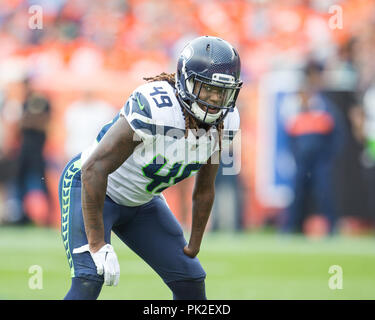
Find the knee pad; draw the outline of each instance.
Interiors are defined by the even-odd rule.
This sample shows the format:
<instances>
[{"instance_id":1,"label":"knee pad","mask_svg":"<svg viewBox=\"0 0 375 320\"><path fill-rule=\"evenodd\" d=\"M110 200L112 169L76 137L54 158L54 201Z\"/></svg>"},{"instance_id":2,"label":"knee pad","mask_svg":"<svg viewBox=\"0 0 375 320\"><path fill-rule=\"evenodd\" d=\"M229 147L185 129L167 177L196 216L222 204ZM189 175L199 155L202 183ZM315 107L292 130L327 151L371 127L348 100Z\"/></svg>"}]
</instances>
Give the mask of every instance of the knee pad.
<instances>
[{"instance_id":1,"label":"knee pad","mask_svg":"<svg viewBox=\"0 0 375 320\"><path fill-rule=\"evenodd\" d=\"M194 280L172 281L167 284L173 293L173 300L206 300L205 285L205 279L199 279L198 280Z\"/></svg>"},{"instance_id":2,"label":"knee pad","mask_svg":"<svg viewBox=\"0 0 375 320\"><path fill-rule=\"evenodd\" d=\"M85 278L74 277L73 279L72 277L72 283L71 287L69 291L65 297L64 300L96 300L100 294L103 283L98 281L85 279Z\"/></svg>"}]
</instances>

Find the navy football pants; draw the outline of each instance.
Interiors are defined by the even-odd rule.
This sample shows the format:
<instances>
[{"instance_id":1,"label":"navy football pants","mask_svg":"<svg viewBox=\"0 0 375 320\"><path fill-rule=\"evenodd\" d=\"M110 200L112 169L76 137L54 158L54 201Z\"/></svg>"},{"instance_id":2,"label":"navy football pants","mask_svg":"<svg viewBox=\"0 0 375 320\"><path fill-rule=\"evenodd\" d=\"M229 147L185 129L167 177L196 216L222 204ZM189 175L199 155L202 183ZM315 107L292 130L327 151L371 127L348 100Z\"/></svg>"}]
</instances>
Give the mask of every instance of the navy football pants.
<instances>
[{"instance_id":1,"label":"navy football pants","mask_svg":"<svg viewBox=\"0 0 375 320\"><path fill-rule=\"evenodd\" d=\"M130 248L154 269L166 284L176 281L193 281L204 280L206 274L197 258L190 258L183 253L183 249L186 244L181 227L163 199L156 196L149 202L143 205L135 207L128 207L117 204L106 195L103 214L105 233L105 242L110 243L112 231ZM89 252L73 254L73 249L88 243L83 222L81 203L81 164L79 155L67 164L60 179L59 188L59 195L61 211L61 232L71 272L71 276L103 282L104 278L98 275L93 261ZM126 274L126 264L123 268Z\"/></svg>"}]
</instances>

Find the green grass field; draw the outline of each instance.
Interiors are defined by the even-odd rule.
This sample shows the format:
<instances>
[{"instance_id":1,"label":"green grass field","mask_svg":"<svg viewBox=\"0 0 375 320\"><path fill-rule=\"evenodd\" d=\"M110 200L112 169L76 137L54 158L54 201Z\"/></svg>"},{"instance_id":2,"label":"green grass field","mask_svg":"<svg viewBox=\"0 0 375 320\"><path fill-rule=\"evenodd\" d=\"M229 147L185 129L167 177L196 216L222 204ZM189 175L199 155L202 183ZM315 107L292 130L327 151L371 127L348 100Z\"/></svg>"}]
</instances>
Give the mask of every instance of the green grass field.
<instances>
[{"instance_id":1,"label":"green grass field","mask_svg":"<svg viewBox=\"0 0 375 320\"><path fill-rule=\"evenodd\" d=\"M207 273L206 288L209 299L350 299L375 299L375 237L352 238L336 237L329 239L312 240L299 236L282 236L268 233L242 233L238 234L220 233L206 233L199 257ZM0 299L62 299L70 285L69 269L59 231L51 229L42 229L34 227L0 227ZM171 299L171 294L162 281L151 268L114 236L112 242L118 255L121 267L120 284L116 287L104 287L99 299ZM330 290L328 283L331 276L328 271L331 265L339 265L343 271L343 288L339 290ZM43 289L29 289L29 279L34 275L28 272L31 265L39 265L43 271Z\"/></svg>"}]
</instances>

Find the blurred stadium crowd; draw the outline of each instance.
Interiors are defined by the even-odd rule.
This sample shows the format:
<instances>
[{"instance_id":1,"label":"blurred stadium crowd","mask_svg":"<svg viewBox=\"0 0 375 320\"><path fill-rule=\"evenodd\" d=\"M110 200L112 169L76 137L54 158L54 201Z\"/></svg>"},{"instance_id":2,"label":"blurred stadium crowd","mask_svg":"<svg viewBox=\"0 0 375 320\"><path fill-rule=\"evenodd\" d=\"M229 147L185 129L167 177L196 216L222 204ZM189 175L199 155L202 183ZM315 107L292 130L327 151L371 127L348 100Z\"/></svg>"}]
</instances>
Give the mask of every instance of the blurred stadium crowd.
<instances>
[{"instance_id":1,"label":"blurred stadium crowd","mask_svg":"<svg viewBox=\"0 0 375 320\"><path fill-rule=\"evenodd\" d=\"M306 0L162 0L158 1L146 0L8 0L0 2L0 220L4 223L22 223L30 219L39 224L57 226L59 222L57 187L59 175L66 162L94 139L99 128L119 110L135 86L143 82L143 77L175 71L176 59L186 41L200 35L219 36L233 44L240 52L244 85L238 104L241 115L241 170L239 176L218 177L218 194L211 228L247 229L271 224L282 225L283 216L290 213L293 200L286 200L276 204L263 199L268 197L259 195L265 187L259 176L270 168L259 165L258 159L265 149L277 149L274 140L267 140L267 132L277 132L277 125L268 124L262 128L262 114L271 119L277 106L264 105L264 90L269 90L269 85L264 85L266 76L286 72L292 75L292 80L286 74L274 81L297 82L302 72L304 78L291 89L279 88L276 95L283 91L323 93L340 116L329 120L323 117L313 118L318 125L310 129L324 137L316 142L325 144L332 128L343 127L339 139L343 145L324 175L318 187L329 192L337 219L340 223L340 231L372 228L375 220L375 168L375 31L375 3L370 0L344 0L340 1ZM191 180L167 191L166 195L173 210L185 225L189 222ZM279 173L293 191L297 168L292 178L281 173L294 165L281 165L277 156L272 166L281 167L275 174L275 180ZM35 19L33 11L28 9L37 4L43 11L42 29L30 28L30 20ZM325 231L330 218L313 219L308 227ZM301 200L319 216L327 214L309 204L309 196L301 195ZM319 76L317 84L305 78L313 68ZM305 176L311 176L311 170L306 168ZM292 128L288 119L284 128ZM332 186L326 177L332 174ZM304 133L293 129L293 135ZM287 143L291 155L294 149Z\"/></svg>"}]
</instances>

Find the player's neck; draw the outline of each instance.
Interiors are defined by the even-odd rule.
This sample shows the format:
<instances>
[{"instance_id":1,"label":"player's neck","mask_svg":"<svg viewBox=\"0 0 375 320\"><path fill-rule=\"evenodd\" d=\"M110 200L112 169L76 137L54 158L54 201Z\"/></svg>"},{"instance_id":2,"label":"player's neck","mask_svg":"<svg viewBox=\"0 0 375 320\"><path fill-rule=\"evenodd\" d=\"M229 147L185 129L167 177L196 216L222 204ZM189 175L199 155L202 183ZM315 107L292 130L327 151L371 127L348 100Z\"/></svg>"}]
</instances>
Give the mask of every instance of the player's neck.
<instances>
[{"instance_id":1,"label":"player's neck","mask_svg":"<svg viewBox=\"0 0 375 320\"><path fill-rule=\"evenodd\" d=\"M207 131L211 129L210 128L213 126L208 124L207 124L199 122L197 124L199 129L203 129Z\"/></svg>"}]
</instances>

